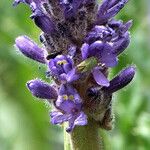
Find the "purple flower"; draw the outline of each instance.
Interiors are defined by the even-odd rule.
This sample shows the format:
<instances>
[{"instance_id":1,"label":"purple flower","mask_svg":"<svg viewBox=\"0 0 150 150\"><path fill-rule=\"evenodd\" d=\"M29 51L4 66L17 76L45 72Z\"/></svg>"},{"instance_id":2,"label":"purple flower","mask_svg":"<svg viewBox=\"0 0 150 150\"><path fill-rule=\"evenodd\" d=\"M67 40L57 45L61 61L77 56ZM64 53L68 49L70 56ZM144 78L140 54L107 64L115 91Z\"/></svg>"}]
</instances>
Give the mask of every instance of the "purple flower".
<instances>
[{"instance_id":1,"label":"purple flower","mask_svg":"<svg viewBox=\"0 0 150 150\"><path fill-rule=\"evenodd\" d=\"M28 89L29 89L33 96L37 97L38 98L44 99L48 99L52 100L50 99L56 100L57 98L57 91L51 86L47 83L44 82L39 79L35 79L35 80L28 81L27 84Z\"/></svg>"},{"instance_id":2,"label":"purple flower","mask_svg":"<svg viewBox=\"0 0 150 150\"><path fill-rule=\"evenodd\" d=\"M108 20L115 16L125 5L128 1L129 0L119 0L121 1L115 0L103 0L102 4L99 9L97 16L97 23L101 25L104 24L106 24Z\"/></svg>"},{"instance_id":3,"label":"purple flower","mask_svg":"<svg viewBox=\"0 0 150 150\"><path fill-rule=\"evenodd\" d=\"M100 26L96 25L91 31L91 33L90 31L85 39L85 42L89 43L87 44L92 44L94 42L98 40L100 40L104 42L106 42L104 41L110 42L110 41L113 37L113 36L115 33L116 32L112 29L108 27L102 26Z\"/></svg>"},{"instance_id":4,"label":"purple flower","mask_svg":"<svg viewBox=\"0 0 150 150\"><path fill-rule=\"evenodd\" d=\"M103 0L101 5L98 8L98 4L96 0L14 0L13 6L16 6L20 3L24 3L28 5L32 12L30 17L39 28L44 32L40 38L41 43L45 46L45 51L41 48L29 38L25 36L19 36L16 40L16 45L21 52L26 56L41 63L45 63L48 67L47 76L51 75L55 85L49 84L39 79L32 80L27 83L27 87L34 97L46 99L54 105L53 110L50 115L52 124L61 124L65 122L68 122L67 132L71 132L76 125L86 125L88 116L96 121L105 129L110 129L111 117L111 103L112 93L113 93L129 84L135 75L135 67L132 66L124 69L115 77L110 81L107 79L109 71L108 69L114 67L118 64L118 57L128 46L130 42L130 35L129 30L132 25L132 21L124 22L120 20L118 21L113 18L125 5L129 0ZM86 91L81 91L81 84L85 84L82 89ZM84 102L82 98L85 98ZM86 109L86 115L84 112Z\"/></svg>"},{"instance_id":5,"label":"purple flower","mask_svg":"<svg viewBox=\"0 0 150 150\"><path fill-rule=\"evenodd\" d=\"M32 41L29 37L25 36L21 36L17 37L15 41L16 45L16 46L25 56L37 61L41 63L45 63L44 53L43 49L39 48L37 44Z\"/></svg>"},{"instance_id":6,"label":"purple flower","mask_svg":"<svg viewBox=\"0 0 150 150\"><path fill-rule=\"evenodd\" d=\"M47 34L51 34L54 33L55 29L55 25L53 21L52 21L50 17L43 13L43 12L40 6L38 5L41 5L37 3L37 4L34 2L33 1L30 5L31 8L33 13L31 13L33 14L29 17L34 20L35 24L45 33Z\"/></svg>"},{"instance_id":7,"label":"purple flower","mask_svg":"<svg viewBox=\"0 0 150 150\"><path fill-rule=\"evenodd\" d=\"M102 72L100 67L95 67L94 69L93 67L92 73L95 80L97 84L101 85L102 86L107 86L105 87L109 86L109 80L107 78Z\"/></svg>"},{"instance_id":8,"label":"purple flower","mask_svg":"<svg viewBox=\"0 0 150 150\"><path fill-rule=\"evenodd\" d=\"M53 21L47 16L44 14L39 14L41 13L37 14L33 13L31 16L31 17L34 21L35 23L44 33L49 34L53 34L55 30L55 26Z\"/></svg>"},{"instance_id":9,"label":"purple flower","mask_svg":"<svg viewBox=\"0 0 150 150\"><path fill-rule=\"evenodd\" d=\"M59 80L63 82L71 82L77 80L79 77L76 73L74 68L73 67L74 63L73 65L73 61L70 57L62 55L59 55L53 59L50 60L49 64L49 68L51 75L58 79Z\"/></svg>"},{"instance_id":10,"label":"purple flower","mask_svg":"<svg viewBox=\"0 0 150 150\"><path fill-rule=\"evenodd\" d=\"M87 117L83 111L82 110L82 104L80 103L75 103L74 101L70 100L66 100L62 102L58 108L58 111L55 111L51 112L50 117L51 115L51 123L54 124L61 124L67 121L68 121L69 125L69 126L66 130L67 132L71 132L77 124L78 125L83 126L87 124Z\"/></svg>"},{"instance_id":11,"label":"purple flower","mask_svg":"<svg viewBox=\"0 0 150 150\"><path fill-rule=\"evenodd\" d=\"M86 125L87 123L87 117L82 110L82 102L81 98L78 93L77 91L72 85L68 84L62 84L60 87L58 94L58 98L55 103L56 108L58 109L57 111L53 111L50 116L51 116L51 122L54 124L61 124L66 121L70 122L69 123L69 127L65 130L68 132L71 132L76 125Z\"/></svg>"},{"instance_id":12,"label":"purple flower","mask_svg":"<svg viewBox=\"0 0 150 150\"><path fill-rule=\"evenodd\" d=\"M82 101L82 100L76 89L71 85L69 84L62 84L60 87L58 94L58 97L56 102L56 106L59 106L63 101L70 100L75 102L76 103L81 103Z\"/></svg>"},{"instance_id":13,"label":"purple flower","mask_svg":"<svg viewBox=\"0 0 150 150\"><path fill-rule=\"evenodd\" d=\"M83 45L81 49L82 57L83 59L87 59L86 58L94 56L95 57L98 59L99 65L98 67L94 67L92 71L93 76L95 80L97 83L98 84L104 86L109 86L109 82L108 80L102 72L103 66L109 67L113 67L117 65L117 58L115 54L113 53L112 49L113 49L111 45L110 44L99 41L97 41L95 42L90 45L86 44L87 43L83 44Z\"/></svg>"},{"instance_id":14,"label":"purple flower","mask_svg":"<svg viewBox=\"0 0 150 150\"><path fill-rule=\"evenodd\" d=\"M110 85L108 87L104 87L103 90L110 93L113 93L121 89L127 85L131 82L135 74L135 67L133 66L129 66L131 67L128 67L123 70L114 78L110 81Z\"/></svg>"},{"instance_id":15,"label":"purple flower","mask_svg":"<svg viewBox=\"0 0 150 150\"><path fill-rule=\"evenodd\" d=\"M85 42L89 44L91 44L97 41L102 41L104 43L110 43L112 47L112 50L114 54L118 55L124 51L128 46L130 42L130 38L128 30L132 25L132 21L128 21L127 23L124 23L120 21L119 21L112 20L108 22L108 26L100 26L96 25L88 34L85 39Z\"/></svg>"},{"instance_id":16,"label":"purple flower","mask_svg":"<svg viewBox=\"0 0 150 150\"><path fill-rule=\"evenodd\" d=\"M112 46L108 43L100 42L102 41L97 41L91 44L92 45L85 44L84 43L81 49L83 58L86 59L84 58L92 57L92 56L96 57L101 65L105 65L107 67L113 67L117 65L117 58L115 54L113 54L113 50Z\"/></svg>"},{"instance_id":17,"label":"purple flower","mask_svg":"<svg viewBox=\"0 0 150 150\"><path fill-rule=\"evenodd\" d=\"M13 4L15 6L16 6L20 3L23 2L21 3L25 3L29 5L33 13L31 13L33 14L29 17L33 19L35 23L43 32L47 34L51 34L54 33L55 29L55 25L53 21L52 21L50 17L45 14L44 13L42 8L42 4L47 0L15 0Z\"/></svg>"},{"instance_id":18,"label":"purple flower","mask_svg":"<svg viewBox=\"0 0 150 150\"><path fill-rule=\"evenodd\" d=\"M70 0L72 1L68 0L60 0L60 4L64 12L64 15L65 19L69 19L67 20L74 19L76 17L78 10L82 5L84 0Z\"/></svg>"}]
</instances>

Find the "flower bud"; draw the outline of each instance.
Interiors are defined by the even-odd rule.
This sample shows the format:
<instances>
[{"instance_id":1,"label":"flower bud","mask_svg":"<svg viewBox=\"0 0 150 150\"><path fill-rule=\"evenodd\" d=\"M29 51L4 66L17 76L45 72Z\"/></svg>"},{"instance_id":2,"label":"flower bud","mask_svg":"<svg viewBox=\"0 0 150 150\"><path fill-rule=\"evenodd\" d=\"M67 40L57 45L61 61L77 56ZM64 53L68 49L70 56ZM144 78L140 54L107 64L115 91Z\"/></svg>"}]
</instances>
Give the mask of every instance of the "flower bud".
<instances>
[{"instance_id":1,"label":"flower bud","mask_svg":"<svg viewBox=\"0 0 150 150\"><path fill-rule=\"evenodd\" d=\"M45 33L48 34L52 34L55 30L55 26L53 22L49 17L45 15L40 13L40 14L33 13L30 17L34 20L35 24Z\"/></svg>"},{"instance_id":2,"label":"flower bud","mask_svg":"<svg viewBox=\"0 0 150 150\"><path fill-rule=\"evenodd\" d=\"M135 74L135 67L133 66L129 66L131 67L126 68L120 72L117 76L110 81L110 85L108 87L104 87L103 90L110 93L113 93L121 89L127 85L131 82Z\"/></svg>"},{"instance_id":3,"label":"flower bud","mask_svg":"<svg viewBox=\"0 0 150 150\"><path fill-rule=\"evenodd\" d=\"M103 0L103 2L99 9L97 16L97 21L99 24L103 24L107 23L108 20L116 15L125 5L128 1L129 0L122 0L115 2L110 1L112 2L109 1L111 0Z\"/></svg>"},{"instance_id":4,"label":"flower bud","mask_svg":"<svg viewBox=\"0 0 150 150\"><path fill-rule=\"evenodd\" d=\"M125 5L128 1L129 0L120 0L117 4L110 8L107 13L106 18L110 18L109 19L115 16Z\"/></svg>"},{"instance_id":5,"label":"flower bud","mask_svg":"<svg viewBox=\"0 0 150 150\"><path fill-rule=\"evenodd\" d=\"M16 45L17 48L27 57L39 62L44 63L45 63L44 55L44 51L40 48L39 48L37 44L32 41L29 37L25 36L20 36L18 37L17 37L15 41Z\"/></svg>"},{"instance_id":6,"label":"flower bud","mask_svg":"<svg viewBox=\"0 0 150 150\"><path fill-rule=\"evenodd\" d=\"M120 54L127 48L130 42L130 37L128 32L126 33L124 33L126 34L113 44L113 53L118 56Z\"/></svg>"},{"instance_id":7,"label":"flower bud","mask_svg":"<svg viewBox=\"0 0 150 150\"><path fill-rule=\"evenodd\" d=\"M133 23L133 21L131 20L127 22L121 26L119 30L119 34L122 35L126 33L131 27Z\"/></svg>"},{"instance_id":8,"label":"flower bud","mask_svg":"<svg viewBox=\"0 0 150 150\"><path fill-rule=\"evenodd\" d=\"M51 86L48 84L44 82L39 79L34 79L36 80L32 80L28 82L27 81L27 86L30 91L32 94L34 96L38 98L45 99L55 99L56 101L57 97L57 93L55 89Z\"/></svg>"}]
</instances>

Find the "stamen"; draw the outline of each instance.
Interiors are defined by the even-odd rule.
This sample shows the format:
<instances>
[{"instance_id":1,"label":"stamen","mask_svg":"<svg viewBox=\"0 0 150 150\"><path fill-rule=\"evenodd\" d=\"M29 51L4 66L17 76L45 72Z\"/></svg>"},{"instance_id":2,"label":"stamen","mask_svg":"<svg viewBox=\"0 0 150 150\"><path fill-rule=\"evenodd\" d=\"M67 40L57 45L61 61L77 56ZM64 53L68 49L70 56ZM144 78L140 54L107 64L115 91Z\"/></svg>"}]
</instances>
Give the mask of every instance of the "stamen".
<instances>
[{"instance_id":1,"label":"stamen","mask_svg":"<svg viewBox=\"0 0 150 150\"><path fill-rule=\"evenodd\" d=\"M67 61L66 60L62 60L57 62L58 65L62 65L67 64Z\"/></svg>"},{"instance_id":2,"label":"stamen","mask_svg":"<svg viewBox=\"0 0 150 150\"><path fill-rule=\"evenodd\" d=\"M73 94L72 96L71 94L69 97L70 100L73 100L74 98Z\"/></svg>"},{"instance_id":3,"label":"stamen","mask_svg":"<svg viewBox=\"0 0 150 150\"><path fill-rule=\"evenodd\" d=\"M63 99L66 100L68 100L68 95L63 95Z\"/></svg>"}]
</instances>

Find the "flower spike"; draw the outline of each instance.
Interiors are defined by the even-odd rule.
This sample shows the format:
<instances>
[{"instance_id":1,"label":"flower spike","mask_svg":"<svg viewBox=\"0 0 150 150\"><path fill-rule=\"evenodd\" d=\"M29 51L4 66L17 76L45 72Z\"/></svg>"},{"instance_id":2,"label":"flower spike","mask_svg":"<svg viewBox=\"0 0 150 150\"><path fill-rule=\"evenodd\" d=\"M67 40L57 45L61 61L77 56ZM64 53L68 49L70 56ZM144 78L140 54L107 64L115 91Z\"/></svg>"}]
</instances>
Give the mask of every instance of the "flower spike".
<instances>
[{"instance_id":1,"label":"flower spike","mask_svg":"<svg viewBox=\"0 0 150 150\"><path fill-rule=\"evenodd\" d=\"M29 38L26 36L19 36L16 40L16 47L27 57L46 65L47 69L46 73L46 77L53 81L53 85L45 82L39 79L32 80L27 83L27 87L33 96L43 99L47 99L53 106L50 115L52 124L61 124L67 121L68 125L66 129L67 132L72 132L77 125L83 126L88 124L88 128L94 128L90 127L91 122L104 129L108 130L112 129L112 104L113 102L112 97L113 93L121 89L131 82L135 74L135 67L133 66L128 67L123 70L115 77L111 80L109 80L109 70L118 65L118 57L128 46L130 42L130 32L128 31L132 25L132 20L124 23L123 21L114 19L115 15L124 7L128 0L102 0L100 6L97 0L14 0L13 6L17 6L20 2L26 4L30 7L32 13L30 17L34 22L36 26L42 30L40 37L40 41L44 48L41 48ZM88 149L93 149L92 145L89 145Z\"/></svg>"}]
</instances>

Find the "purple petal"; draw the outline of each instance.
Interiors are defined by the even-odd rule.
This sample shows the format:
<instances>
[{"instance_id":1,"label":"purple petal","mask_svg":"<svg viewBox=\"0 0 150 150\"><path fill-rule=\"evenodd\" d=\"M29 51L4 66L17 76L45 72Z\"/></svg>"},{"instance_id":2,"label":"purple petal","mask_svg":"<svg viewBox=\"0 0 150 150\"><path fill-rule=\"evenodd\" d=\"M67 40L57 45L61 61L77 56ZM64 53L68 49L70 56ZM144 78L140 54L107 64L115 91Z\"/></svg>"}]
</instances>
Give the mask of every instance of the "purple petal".
<instances>
[{"instance_id":1,"label":"purple petal","mask_svg":"<svg viewBox=\"0 0 150 150\"><path fill-rule=\"evenodd\" d=\"M76 69L74 67L72 70L68 72L67 77L67 82L70 83L79 79L79 75L77 74L76 73Z\"/></svg>"},{"instance_id":2,"label":"purple petal","mask_svg":"<svg viewBox=\"0 0 150 150\"><path fill-rule=\"evenodd\" d=\"M90 44L84 43L81 48L82 59L84 60L88 57L88 53L89 45Z\"/></svg>"},{"instance_id":3,"label":"purple petal","mask_svg":"<svg viewBox=\"0 0 150 150\"><path fill-rule=\"evenodd\" d=\"M61 84L60 87L59 91L59 95L63 95L66 94L66 88L64 84Z\"/></svg>"},{"instance_id":4,"label":"purple petal","mask_svg":"<svg viewBox=\"0 0 150 150\"><path fill-rule=\"evenodd\" d=\"M74 101L77 105L78 103L78 107L81 107L82 100L79 94L77 93L75 94L74 95Z\"/></svg>"},{"instance_id":5,"label":"purple petal","mask_svg":"<svg viewBox=\"0 0 150 150\"><path fill-rule=\"evenodd\" d=\"M103 26L96 25L88 35L86 38L87 42L87 43L91 44L96 41L98 40L105 41L110 41L112 38L114 32L113 31L113 30L107 27Z\"/></svg>"},{"instance_id":6,"label":"purple petal","mask_svg":"<svg viewBox=\"0 0 150 150\"><path fill-rule=\"evenodd\" d=\"M75 46L70 46L68 50L68 52L69 56L74 57L76 55L77 47Z\"/></svg>"},{"instance_id":7,"label":"purple petal","mask_svg":"<svg viewBox=\"0 0 150 150\"><path fill-rule=\"evenodd\" d=\"M81 102L82 102L81 98L76 89L72 86L68 84L66 91L68 95L72 95L74 97L73 101L76 105L79 110L81 107Z\"/></svg>"},{"instance_id":8,"label":"purple petal","mask_svg":"<svg viewBox=\"0 0 150 150\"><path fill-rule=\"evenodd\" d=\"M119 34L122 35L126 33L131 27L133 23L133 21L131 20L122 25L119 29Z\"/></svg>"},{"instance_id":9,"label":"purple petal","mask_svg":"<svg viewBox=\"0 0 150 150\"><path fill-rule=\"evenodd\" d=\"M67 75L64 73L62 73L62 74L58 76L59 80L60 80L64 83L66 83L67 79Z\"/></svg>"},{"instance_id":10,"label":"purple petal","mask_svg":"<svg viewBox=\"0 0 150 150\"><path fill-rule=\"evenodd\" d=\"M55 66L53 66L50 70L52 75L57 77L59 75L59 71L57 67Z\"/></svg>"},{"instance_id":11,"label":"purple petal","mask_svg":"<svg viewBox=\"0 0 150 150\"><path fill-rule=\"evenodd\" d=\"M51 70L54 66L55 64L55 63L53 59L50 60L48 65Z\"/></svg>"},{"instance_id":12,"label":"purple petal","mask_svg":"<svg viewBox=\"0 0 150 150\"><path fill-rule=\"evenodd\" d=\"M106 43L102 45L103 47L102 46L101 50L99 54L99 58L101 62L102 63L103 63L108 67L113 67L117 65L118 61L117 57L116 56L113 52L113 49L111 45L110 47L110 45Z\"/></svg>"},{"instance_id":13,"label":"purple petal","mask_svg":"<svg viewBox=\"0 0 150 150\"><path fill-rule=\"evenodd\" d=\"M57 55L59 56L55 57L54 61L55 59L55 63L56 62L68 59L65 57L67 56L61 55Z\"/></svg>"},{"instance_id":14,"label":"purple petal","mask_svg":"<svg viewBox=\"0 0 150 150\"><path fill-rule=\"evenodd\" d=\"M75 0L71 1L61 0L61 2L60 3L64 11L64 13L65 19L70 20L74 19L75 18L79 8L82 6L83 0Z\"/></svg>"},{"instance_id":15,"label":"purple petal","mask_svg":"<svg viewBox=\"0 0 150 150\"><path fill-rule=\"evenodd\" d=\"M75 126L78 125L83 126L87 124L87 116L83 113L85 112L79 112L81 113L77 116L73 116L69 121L69 127L65 130L68 132L72 132Z\"/></svg>"},{"instance_id":16,"label":"purple petal","mask_svg":"<svg viewBox=\"0 0 150 150\"><path fill-rule=\"evenodd\" d=\"M97 41L93 43L89 46L89 57L93 56L97 56L97 52L98 54L101 50L103 46L102 44L104 44L100 41Z\"/></svg>"},{"instance_id":17,"label":"purple petal","mask_svg":"<svg viewBox=\"0 0 150 150\"><path fill-rule=\"evenodd\" d=\"M95 56L98 57L101 63L106 65L108 67L113 67L117 65L117 58L115 54L114 55L112 46L109 45L109 44L101 42L102 41L98 41L94 42L94 43L90 45L89 49L89 53L91 56Z\"/></svg>"},{"instance_id":18,"label":"purple petal","mask_svg":"<svg viewBox=\"0 0 150 150\"><path fill-rule=\"evenodd\" d=\"M129 0L120 0L117 4L108 10L106 15L104 16L108 19L107 20L115 16L125 5L128 1Z\"/></svg>"},{"instance_id":19,"label":"purple petal","mask_svg":"<svg viewBox=\"0 0 150 150\"><path fill-rule=\"evenodd\" d=\"M130 42L130 37L128 31L124 36L119 39L117 40L119 41L114 42L113 45L113 53L118 56L120 54L127 48Z\"/></svg>"},{"instance_id":20,"label":"purple petal","mask_svg":"<svg viewBox=\"0 0 150 150\"><path fill-rule=\"evenodd\" d=\"M63 68L66 74L72 69L72 65L68 63L67 63L63 65Z\"/></svg>"},{"instance_id":21,"label":"purple petal","mask_svg":"<svg viewBox=\"0 0 150 150\"><path fill-rule=\"evenodd\" d=\"M97 15L97 23L99 24L103 24L107 23L108 20L116 15L125 5L128 1L129 0L123 0L117 1L119 0L114 1L114 0L113 1L107 0L103 0L103 1L102 5L101 5Z\"/></svg>"},{"instance_id":22,"label":"purple petal","mask_svg":"<svg viewBox=\"0 0 150 150\"><path fill-rule=\"evenodd\" d=\"M69 100L66 100L62 102L59 107L60 110L64 111L64 113L69 114L73 113L71 112L73 111L71 110L78 109L73 101Z\"/></svg>"},{"instance_id":23,"label":"purple petal","mask_svg":"<svg viewBox=\"0 0 150 150\"><path fill-rule=\"evenodd\" d=\"M76 92L75 88L70 84L66 84L66 93L69 95L74 95Z\"/></svg>"},{"instance_id":24,"label":"purple petal","mask_svg":"<svg viewBox=\"0 0 150 150\"><path fill-rule=\"evenodd\" d=\"M95 67L92 72L94 78L97 83L98 84L102 86L107 86L105 87L109 86L109 81L108 80L99 69L98 67Z\"/></svg>"},{"instance_id":25,"label":"purple petal","mask_svg":"<svg viewBox=\"0 0 150 150\"><path fill-rule=\"evenodd\" d=\"M71 115L65 115L58 111L55 111L50 113L51 119L51 123L54 124L61 124L66 121L69 121L67 120L71 118Z\"/></svg>"},{"instance_id":26,"label":"purple petal","mask_svg":"<svg viewBox=\"0 0 150 150\"><path fill-rule=\"evenodd\" d=\"M75 120L74 125L78 125L83 126L87 124L87 117L84 112L80 112L80 114Z\"/></svg>"},{"instance_id":27,"label":"purple petal","mask_svg":"<svg viewBox=\"0 0 150 150\"><path fill-rule=\"evenodd\" d=\"M117 4L120 0L110 0L109 5L108 9L109 8L110 8Z\"/></svg>"},{"instance_id":28,"label":"purple petal","mask_svg":"<svg viewBox=\"0 0 150 150\"><path fill-rule=\"evenodd\" d=\"M66 132L70 133L71 132L72 132L75 126L74 121L75 121L75 117L71 118L69 121L69 125L67 129L66 128Z\"/></svg>"},{"instance_id":29,"label":"purple petal","mask_svg":"<svg viewBox=\"0 0 150 150\"><path fill-rule=\"evenodd\" d=\"M123 21L122 20L118 20L112 19L108 22L108 26L112 28L118 28L123 25Z\"/></svg>"},{"instance_id":30,"label":"purple petal","mask_svg":"<svg viewBox=\"0 0 150 150\"><path fill-rule=\"evenodd\" d=\"M56 107L59 108L59 107L64 100L63 97L64 96L58 95L58 97L55 103Z\"/></svg>"},{"instance_id":31,"label":"purple petal","mask_svg":"<svg viewBox=\"0 0 150 150\"><path fill-rule=\"evenodd\" d=\"M67 62L73 67L74 63L72 58L68 57L66 57Z\"/></svg>"}]
</instances>

